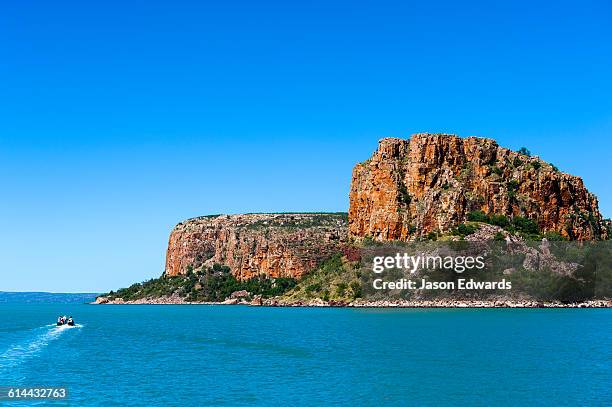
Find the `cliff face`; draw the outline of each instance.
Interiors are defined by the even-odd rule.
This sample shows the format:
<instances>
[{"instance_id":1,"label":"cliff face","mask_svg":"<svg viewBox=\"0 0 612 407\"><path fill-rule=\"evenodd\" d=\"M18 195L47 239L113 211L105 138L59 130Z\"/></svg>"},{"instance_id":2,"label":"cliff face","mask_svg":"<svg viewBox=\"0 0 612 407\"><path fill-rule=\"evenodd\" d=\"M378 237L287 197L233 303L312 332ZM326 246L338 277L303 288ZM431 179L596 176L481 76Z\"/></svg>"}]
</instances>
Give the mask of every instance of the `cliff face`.
<instances>
[{"instance_id":1,"label":"cliff face","mask_svg":"<svg viewBox=\"0 0 612 407\"><path fill-rule=\"evenodd\" d=\"M443 134L415 134L408 140L389 138L380 140L378 149L370 159L354 166L350 191L349 234L354 237L370 237L377 240L407 240L434 231L443 233L466 220L467 212L481 210L488 214L502 214L509 217L521 216L536 220L542 232L555 231L570 239L585 240L605 238L607 233L595 196L588 191L579 177L563 173L536 157L529 157L499 146L494 140L472 137L464 138Z\"/></svg>"},{"instance_id":2,"label":"cliff face","mask_svg":"<svg viewBox=\"0 0 612 407\"><path fill-rule=\"evenodd\" d=\"M186 273L189 265L195 269L217 263L227 265L238 279L247 279L263 274L272 277L301 277L313 269L322 261L345 247L349 237L370 237L377 240L407 240L433 232L446 233L465 220L470 211L480 210L488 214L503 214L510 218L520 216L536 220L542 232L556 231L571 239L586 240L606 238L608 231L599 211L596 197L585 189L581 178L562 173L536 157L530 157L498 146L494 140L471 137L465 138L441 134L416 134L407 140L388 138L380 141L378 149L369 160L354 167L352 179L348 220L344 214L267 214L225 215L195 218L178 224L171 233L167 253L165 274L171 276Z\"/></svg>"},{"instance_id":3,"label":"cliff face","mask_svg":"<svg viewBox=\"0 0 612 407\"><path fill-rule=\"evenodd\" d=\"M225 215L195 218L178 224L171 233L167 252L165 274L169 276L185 274L189 265L195 269L217 263L229 266L233 275L240 279L247 279L263 274L272 277L288 277L299 278L317 266L321 261L342 249L347 241L347 221L346 214L250 214L246 215Z\"/></svg>"}]
</instances>

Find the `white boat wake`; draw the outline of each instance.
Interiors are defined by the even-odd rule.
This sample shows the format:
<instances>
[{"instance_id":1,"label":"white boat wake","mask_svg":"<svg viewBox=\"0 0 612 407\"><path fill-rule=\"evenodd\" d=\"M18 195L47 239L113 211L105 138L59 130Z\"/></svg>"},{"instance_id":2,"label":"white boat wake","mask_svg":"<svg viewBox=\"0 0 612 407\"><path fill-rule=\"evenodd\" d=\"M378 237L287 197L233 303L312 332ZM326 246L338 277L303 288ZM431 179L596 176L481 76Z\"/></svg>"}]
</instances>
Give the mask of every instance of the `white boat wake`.
<instances>
[{"instance_id":1,"label":"white boat wake","mask_svg":"<svg viewBox=\"0 0 612 407\"><path fill-rule=\"evenodd\" d=\"M52 324L37 328L34 332L43 331L30 339L11 346L7 350L0 354L0 370L14 368L18 366L28 359L32 358L41 352L48 344L57 339L67 330L80 328L83 326L79 324L72 326L65 325L59 326Z\"/></svg>"}]
</instances>

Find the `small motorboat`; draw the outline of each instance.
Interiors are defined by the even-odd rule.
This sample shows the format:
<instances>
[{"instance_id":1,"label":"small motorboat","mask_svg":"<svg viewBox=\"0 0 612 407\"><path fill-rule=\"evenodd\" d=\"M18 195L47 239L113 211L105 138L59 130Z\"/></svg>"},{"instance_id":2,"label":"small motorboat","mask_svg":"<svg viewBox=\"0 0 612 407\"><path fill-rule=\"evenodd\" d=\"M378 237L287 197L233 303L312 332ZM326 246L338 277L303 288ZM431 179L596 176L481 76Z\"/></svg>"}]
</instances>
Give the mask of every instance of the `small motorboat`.
<instances>
[{"instance_id":1,"label":"small motorboat","mask_svg":"<svg viewBox=\"0 0 612 407\"><path fill-rule=\"evenodd\" d=\"M75 324L73 319L72 316L68 317L64 316L59 316L57 322L57 326L67 325L70 326L74 326Z\"/></svg>"}]
</instances>

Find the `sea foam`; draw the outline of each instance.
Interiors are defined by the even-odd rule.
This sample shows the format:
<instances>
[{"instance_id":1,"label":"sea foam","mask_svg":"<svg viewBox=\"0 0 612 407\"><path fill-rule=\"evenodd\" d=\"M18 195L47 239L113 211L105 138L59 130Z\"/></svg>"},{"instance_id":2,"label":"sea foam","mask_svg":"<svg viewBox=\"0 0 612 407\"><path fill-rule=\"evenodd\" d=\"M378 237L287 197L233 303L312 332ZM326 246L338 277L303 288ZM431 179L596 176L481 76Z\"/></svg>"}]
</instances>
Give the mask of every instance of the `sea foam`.
<instances>
[{"instance_id":1,"label":"sea foam","mask_svg":"<svg viewBox=\"0 0 612 407\"><path fill-rule=\"evenodd\" d=\"M0 354L0 370L5 369L15 368L28 359L37 356L48 344L57 339L67 330L80 328L83 326L79 324L72 326L65 325L59 326L53 324L49 324L33 330L33 336L9 347L7 350Z\"/></svg>"}]
</instances>

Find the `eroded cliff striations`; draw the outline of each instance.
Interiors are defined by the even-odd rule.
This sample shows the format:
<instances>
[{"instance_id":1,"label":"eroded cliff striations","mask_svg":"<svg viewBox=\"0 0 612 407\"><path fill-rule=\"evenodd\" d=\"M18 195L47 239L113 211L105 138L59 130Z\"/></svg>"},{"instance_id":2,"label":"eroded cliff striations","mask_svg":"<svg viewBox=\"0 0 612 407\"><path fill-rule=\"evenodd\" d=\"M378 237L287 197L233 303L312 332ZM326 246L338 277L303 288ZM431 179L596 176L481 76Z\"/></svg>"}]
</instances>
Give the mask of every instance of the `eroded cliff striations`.
<instances>
[{"instance_id":1,"label":"eroded cliff striations","mask_svg":"<svg viewBox=\"0 0 612 407\"><path fill-rule=\"evenodd\" d=\"M349 234L355 238L370 237L376 240L407 240L433 232L445 233L458 224L465 221L468 212L480 210L488 214L501 214L509 217L520 216L535 220L542 232L555 231L570 239L585 240L606 238L607 231L598 208L597 198L585 188L581 178L560 172L553 166L539 159L498 146L494 140L474 137L463 138L446 134L415 134L409 139L385 138L380 141L378 149L370 159L354 167L350 192Z\"/></svg>"},{"instance_id":2,"label":"eroded cliff striations","mask_svg":"<svg viewBox=\"0 0 612 407\"><path fill-rule=\"evenodd\" d=\"M167 252L165 274L171 276L187 273L189 265L195 269L217 263L229 266L233 275L240 280L247 279L260 275L299 278L314 268L323 260L342 249L347 243L347 214L334 214L266 214L224 215L195 218L179 223L171 233Z\"/></svg>"}]
</instances>

